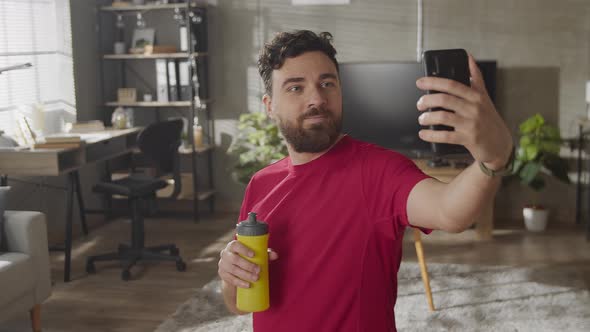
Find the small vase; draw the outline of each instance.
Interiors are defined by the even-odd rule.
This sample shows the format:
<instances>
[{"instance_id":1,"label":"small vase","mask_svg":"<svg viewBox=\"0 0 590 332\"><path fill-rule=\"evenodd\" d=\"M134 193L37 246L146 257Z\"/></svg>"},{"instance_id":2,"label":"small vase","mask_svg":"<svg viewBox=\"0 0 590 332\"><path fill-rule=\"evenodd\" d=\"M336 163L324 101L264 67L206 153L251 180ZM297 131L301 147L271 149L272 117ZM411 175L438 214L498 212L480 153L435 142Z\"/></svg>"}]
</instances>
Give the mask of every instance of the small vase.
<instances>
[{"instance_id":1,"label":"small vase","mask_svg":"<svg viewBox=\"0 0 590 332\"><path fill-rule=\"evenodd\" d=\"M112 126L116 129L125 129L127 126L128 121L127 116L127 112L124 108L120 107L117 107L114 111L111 118Z\"/></svg>"},{"instance_id":2,"label":"small vase","mask_svg":"<svg viewBox=\"0 0 590 332\"><path fill-rule=\"evenodd\" d=\"M545 230L547 225L549 211L545 209L536 207L523 207L523 215L525 223L526 229L530 231L537 232L541 232Z\"/></svg>"}]
</instances>

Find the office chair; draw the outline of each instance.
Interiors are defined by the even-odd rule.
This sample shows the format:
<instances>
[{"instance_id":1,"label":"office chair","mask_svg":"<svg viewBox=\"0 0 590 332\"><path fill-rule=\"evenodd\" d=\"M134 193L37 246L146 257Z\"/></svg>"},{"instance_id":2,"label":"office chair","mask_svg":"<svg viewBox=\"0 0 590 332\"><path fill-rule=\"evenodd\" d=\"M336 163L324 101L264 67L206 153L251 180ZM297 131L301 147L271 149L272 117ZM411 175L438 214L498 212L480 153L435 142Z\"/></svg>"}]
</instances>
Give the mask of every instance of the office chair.
<instances>
[{"instance_id":1,"label":"office chair","mask_svg":"<svg viewBox=\"0 0 590 332\"><path fill-rule=\"evenodd\" d=\"M117 252L87 257L86 269L87 273L96 273L94 262L116 260L121 261L123 270L121 276L122 280L127 281L131 278L130 268L140 260L161 261L175 261L177 270L186 271L186 266L179 254L179 249L173 244L160 245L151 247L144 247L144 223L142 209L147 201L153 200L156 196L156 191L167 186L167 181L139 173L132 173L127 177L107 182L99 183L93 187L93 192L109 195L127 196L131 212L131 222L132 232L130 245L120 244ZM158 172L165 173L179 174L179 161L178 148L180 144L183 123L181 119L158 122L145 127L139 134L137 140L138 147L147 158L156 165ZM166 251L170 254L162 253Z\"/></svg>"}]
</instances>

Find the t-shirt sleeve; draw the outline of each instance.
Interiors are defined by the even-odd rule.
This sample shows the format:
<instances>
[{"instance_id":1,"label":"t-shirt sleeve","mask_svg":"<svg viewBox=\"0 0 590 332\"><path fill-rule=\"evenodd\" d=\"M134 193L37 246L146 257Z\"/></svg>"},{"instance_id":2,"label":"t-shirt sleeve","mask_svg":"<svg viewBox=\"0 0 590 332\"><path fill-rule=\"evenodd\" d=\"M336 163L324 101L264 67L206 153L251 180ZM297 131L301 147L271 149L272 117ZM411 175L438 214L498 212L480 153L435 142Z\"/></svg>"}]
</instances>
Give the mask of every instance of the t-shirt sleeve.
<instances>
[{"instance_id":1,"label":"t-shirt sleeve","mask_svg":"<svg viewBox=\"0 0 590 332\"><path fill-rule=\"evenodd\" d=\"M363 174L364 193L370 215L377 220L389 219L399 227L411 226L409 223L407 213L407 201L411 191L417 183L429 177L418 168L413 161L402 155L396 152L384 150L367 157L365 160ZM426 233L431 233L430 229L419 228Z\"/></svg>"}]
</instances>

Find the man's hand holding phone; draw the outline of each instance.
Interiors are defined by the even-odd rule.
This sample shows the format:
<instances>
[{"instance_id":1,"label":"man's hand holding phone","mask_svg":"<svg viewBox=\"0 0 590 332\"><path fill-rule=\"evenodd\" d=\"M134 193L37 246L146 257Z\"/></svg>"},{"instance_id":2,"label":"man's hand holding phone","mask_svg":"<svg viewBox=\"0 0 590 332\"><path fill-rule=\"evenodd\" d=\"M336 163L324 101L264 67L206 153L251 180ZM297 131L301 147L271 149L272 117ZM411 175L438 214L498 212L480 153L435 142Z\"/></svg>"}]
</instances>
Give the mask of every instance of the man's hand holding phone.
<instances>
[{"instance_id":1,"label":"man's hand holding phone","mask_svg":"<svg viewBox=\"0 0 590 332\"><path fill-rule=\"evenodd\" d=\"M419 117L419 123L424 126L441 125L453 127L455 131L426 129L420 130L419 137L427 142L457 144L465 146L476 160L484 163L487 168L494 170L500 169L506 165L512 151L513 145L511 134L489 97L480 71L473 57L469 54L468 62L471 79L471 87L451 79L439 77L422 77L415 83L419 89L427 91L437 91L441 93L426 94L419 99L417 105L418 110L423 112ZM424 112L436 108L443 108L454 112L440 111Z\"/></svg>"}]
</instances>

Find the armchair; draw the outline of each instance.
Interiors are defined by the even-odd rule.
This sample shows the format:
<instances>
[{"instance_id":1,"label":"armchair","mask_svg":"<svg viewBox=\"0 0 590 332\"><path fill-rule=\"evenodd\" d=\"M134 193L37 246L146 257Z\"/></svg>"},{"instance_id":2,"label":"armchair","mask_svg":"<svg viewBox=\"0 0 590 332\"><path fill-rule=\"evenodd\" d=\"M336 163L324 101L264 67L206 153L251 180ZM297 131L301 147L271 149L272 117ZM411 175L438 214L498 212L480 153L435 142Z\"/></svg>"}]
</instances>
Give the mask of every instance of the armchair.
<instances>
[{"instance_id":1,"label":"armchair","mask_svg":"<svg viewBox=\"0 0 590 332\"><path fill-rule=\"evenodd\" d=\"M7 252L0 252L0 322L9 318L14 314L28 310L31 316L32 328L34 332L41 332L40 315L41 304L51 295L51 285L47 233L45 217L43 213L28 211L6 211L4 215L4 227Z\"/></svg>"}]
</instances>

